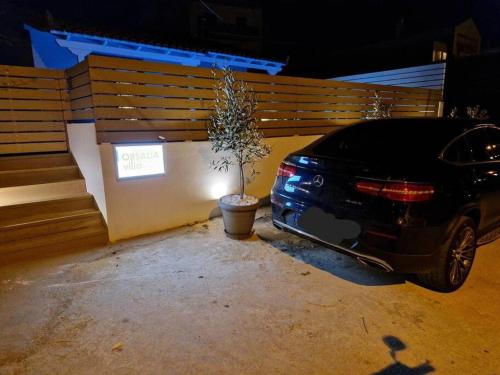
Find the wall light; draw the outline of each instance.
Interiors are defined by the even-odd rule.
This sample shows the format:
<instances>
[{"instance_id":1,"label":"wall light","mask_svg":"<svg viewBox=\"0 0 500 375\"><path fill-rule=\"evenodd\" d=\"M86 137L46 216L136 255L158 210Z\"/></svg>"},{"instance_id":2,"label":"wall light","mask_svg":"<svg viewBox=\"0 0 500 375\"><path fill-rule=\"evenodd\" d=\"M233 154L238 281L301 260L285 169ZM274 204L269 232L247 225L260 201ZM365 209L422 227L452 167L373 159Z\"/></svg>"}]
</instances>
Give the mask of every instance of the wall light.
<instances>
[{"instance_id":1,"label":"wall light","mask_svg":"<svg viewBox=\"0 0 500 375\"><path fill-rule=\"evenodd\" d=\"M228 186L224 183L218 182L220 183L216 183L211 186L211 195L213 199L218 199L223 196L228 194Z\"/></svg>"}]
</instances>

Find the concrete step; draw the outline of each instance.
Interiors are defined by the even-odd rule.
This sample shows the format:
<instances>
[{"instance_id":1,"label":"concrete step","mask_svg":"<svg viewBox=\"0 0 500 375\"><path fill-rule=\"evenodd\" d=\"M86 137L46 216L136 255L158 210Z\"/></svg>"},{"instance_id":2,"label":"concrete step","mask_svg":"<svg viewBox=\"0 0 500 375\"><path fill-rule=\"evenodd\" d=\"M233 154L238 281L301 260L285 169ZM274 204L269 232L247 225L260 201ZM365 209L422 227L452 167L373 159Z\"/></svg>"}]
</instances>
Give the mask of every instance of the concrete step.
<instances>
[{"instance_id":1,"label":"concrete step","mask_svg":"<svg viewBox=\"0 0 500 375\"><path fill-rule=\"evenodd\" d=\"M86 192L86 185L84 179L77 179L73 180L63 181L58 182L39 184L8 187L0 188L0 206L12 205L33 202L31 201L51 200L62 196L77 195Z\"/></svg>"},{"instance_id":2,"label":"concrete step","mask_svg":"<svg viewBox=\"0 0 500 375\"><path fill-rule=\"evenodd\" d=\"M17 253L35 250L39 252L48 253L56 252L60 250L73 248L78 249L89 246L94 246L99 244L103 245L108 242L108 235L106 226L102 224L96 224L90 225L82 224L74 229L61 232L60 231L47 233L35 237L19 239L15 241L0 242L0 257L7 256Z\"/></svg>"},{"instance_id":3,"label":"concrete step","mask_svg":"<svg viewBox=\"0 0 500 375\"><path fill-rule=\"evenodd\" d=\"M0 251L0 266L17 262L32 261L58 255L64 253L74 253L82 251L91 251L95 248L105 246L108 242L108 231L97 231L91 230L83 232L82 230L69 240L67 236L65 242L58 242L58 237L56 236L51 239L46 239L49 245L43 245L32 247L27 247L20 250Z\"/></svg>"},{"instance_id":4,"label":"concrete step","mask_svg":"<svg viewBox=\"0 0 500 375\"><path fill-rule=\"evenodd\" d=\"M64 166L30 169L8 170L0 170L0 188L9 187L31 185L57 182L82 179L82 176L77 165L71 165L69 166Z\"/></svg>"},{"instance_id":5,"label":"concrete step","mask_svg":"<svg viewBox=\"0 0 500 375\"><path fill-rule=\"evenodd\" d=\"M78 249L106 244L108 240L108 233L106 223L99 210L92 195L86 192L85 182L71 154L63 153L31 156L0 157L0 264L11 258L33 255L38 256L63 250Z\"/></svg>"},{"instance_id":6,"label":"concrete step","mask_svg":"<svg viewBox=\"0 0 500 375\"><path fill-rule=\"evenodd\" d=\"M5 244L15 241L17 246L17 244L27 240L31 240L36 237L41 237L45 236L49 233L58 233L62 236L68 232L89 227L101 227L103 223L102 217L99 211L95 209L88 209L86 210L79 210L70 212L66 212L55 217L47 217L27 222L8 225L0 227L0 243Z\"/></svg>"},{"instance_id":7,"label":"concrete step","mask_svg":"<svg viewBox=\"0 0 500 375\"><path fill-rule=\"evenodd\" d=\"M107 243L108 239L107 227L101 213L98 209L92 195L85 193L49 200L36 201L13 205L0 207L0 257L20 252L26 252L31 250L44 253L49 253L57 250L86 247L86 245L93 246Z\"/></svg>"},{"instance_id":8,"label":"concrete step","mask_svg":"<svg viewBox=\"0 0 500 375\"><path fill-rule=\"evenodd\" d=\"M0 207L0 227L17 224L26 223L63 216L67 213L80 210L97 209L92 194L84 193L76 194L49 200L41 200L5 206Z\"/></svg>"},{"instance_id":9,"label":"concrete step","mask_svg":"<svg viewBox=\"0 0 500 375\"><path fill-rule=\"evenodd\" d=\"M0 157L0 171L15 170L21 170L67 166L76 165L75 161L70 153L56 153L52 154L44 154L20 156L4 156Z\"/></svg>"}]
</instances>

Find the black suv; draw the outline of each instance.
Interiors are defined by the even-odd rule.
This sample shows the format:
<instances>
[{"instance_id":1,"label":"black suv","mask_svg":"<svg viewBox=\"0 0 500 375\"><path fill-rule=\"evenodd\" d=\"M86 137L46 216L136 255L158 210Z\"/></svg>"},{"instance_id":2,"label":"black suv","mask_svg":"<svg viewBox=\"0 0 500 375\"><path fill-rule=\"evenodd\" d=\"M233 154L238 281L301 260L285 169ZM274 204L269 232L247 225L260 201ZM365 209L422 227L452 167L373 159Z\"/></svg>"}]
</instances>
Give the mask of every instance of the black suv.
<instances>
[{"instance_id":1,"label":"black suv","mask_svg":"<svg viewBox=\"0 0 500 375\"><path fill-rule=\"evenodd\" d=\"M389 119L367 121L330 133L303 149L289 155L280 166L271 197L274 223L277 227L321 243L353 256L363 263L390 271L416 274L429 287L443 291L451 291L460 287L466 279L473 263L477 245L492 241L500 235L500 128L493 124L475 121L436 119Z\"/></svg>"}]
</instances>

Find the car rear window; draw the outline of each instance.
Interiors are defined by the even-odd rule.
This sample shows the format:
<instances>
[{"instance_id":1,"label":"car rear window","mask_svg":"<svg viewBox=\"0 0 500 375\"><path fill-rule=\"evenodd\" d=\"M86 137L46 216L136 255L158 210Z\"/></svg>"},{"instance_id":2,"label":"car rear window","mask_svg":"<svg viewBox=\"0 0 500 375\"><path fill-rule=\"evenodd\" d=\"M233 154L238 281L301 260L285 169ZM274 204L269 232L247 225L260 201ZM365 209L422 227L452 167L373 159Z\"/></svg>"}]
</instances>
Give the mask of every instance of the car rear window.
<instances>
[{"instance_id":1,"label":"car rear window","mask_svg":"<svg viewBox=\"0 0 500 375\"><path fill-rule=\"evenodd\" d=\"M461 136L450 145L446 149L443 156L443 159L449 162L456 163L467 163L472 162L472 154L470 148L467 143L464 136Z\"/></svg>"},{"instance_id":2,"label":"car rear window","mask_svg":"<svg viewBox=\"0 0 500 375\"><path fill-rule=\"evenodd\" d=\"M498 128L488 128L487 130L489 139L489 143L487 147L488 159L491 161L500 161L500 129Z\"/></svg>"},{"instance_id":3,"label":"car rear window","mask_svg":"<svg viewBox=\"0 0 500 375\"><path fill-rule=\"evenodd\" d=\"M470 148L472 153L472 157L473 161L477 162L481 162L488 161L488 154L487 150L488 142L488 137L485 128L480 128L472 131L466 134L465 137L466 141Z\"/></svg>"},{"instance_id":4,"label":"car rear window","mask_svg":"<svg viewBox=\"0 0 500 375\"><path fill-rule=\"evenodd\" d=\"M393 120L382 122L368 122L350 126L335 132L319 140L311 146L311 151L317 155L343 159L364 161L405 162L422 159L437 158L442 150L454 136L455 132L450 133L448 127L443 126L439 123L421 123L414 121L409 122Z\"/></svg>"}]
</instances>

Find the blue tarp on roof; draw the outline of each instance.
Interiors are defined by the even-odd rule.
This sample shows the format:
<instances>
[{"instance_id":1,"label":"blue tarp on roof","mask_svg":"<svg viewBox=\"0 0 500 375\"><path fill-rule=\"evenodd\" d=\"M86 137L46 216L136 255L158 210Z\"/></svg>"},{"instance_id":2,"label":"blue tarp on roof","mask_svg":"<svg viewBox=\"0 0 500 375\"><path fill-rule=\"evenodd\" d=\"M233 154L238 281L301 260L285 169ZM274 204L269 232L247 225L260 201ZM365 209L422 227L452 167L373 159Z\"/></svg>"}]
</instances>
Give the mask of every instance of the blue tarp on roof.
<instances>
[{"instance_id":1,"label":"blue tarp on roof","mask_svg":"<svg viewBox=\"0 0 500 375\"><path fill-rule=\"evenodd\" d=\"M30 34L35 67L48 68L68 68L83 60L87 55L91 54L138 59L142 60L168 63L188 66L215 67L219 68L228 67L237 71L261 71L271 75L277 74L284 67L284 63L273 61L210 51L200 52L134 42L92 35L55 30L45 31L40 30L28 25L23 26Z\"/></svg>"}]
</instances>

